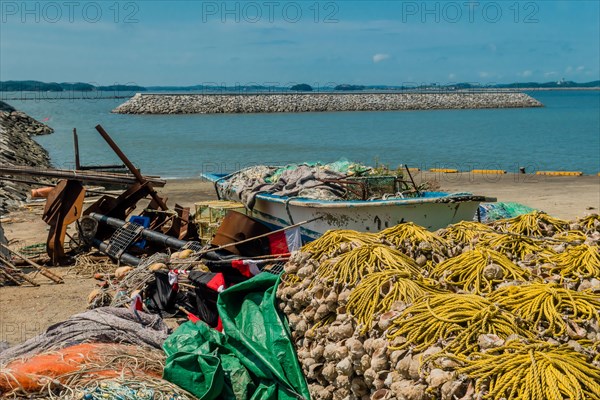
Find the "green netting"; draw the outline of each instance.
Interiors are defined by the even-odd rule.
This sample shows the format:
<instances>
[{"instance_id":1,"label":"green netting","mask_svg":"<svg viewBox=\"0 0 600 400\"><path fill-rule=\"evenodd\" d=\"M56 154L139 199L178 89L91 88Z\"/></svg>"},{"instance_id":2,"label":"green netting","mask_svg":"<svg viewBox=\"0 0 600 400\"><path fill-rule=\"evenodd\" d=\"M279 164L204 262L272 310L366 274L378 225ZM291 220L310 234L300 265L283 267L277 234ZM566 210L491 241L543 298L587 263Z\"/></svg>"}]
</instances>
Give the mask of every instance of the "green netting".
<instances>
[{"instance_id":1,"label":"green netting","mask_svg":"<svg viewBox=\"0 0 600 400\"><path fill-rule=\"evenodd\" d=\"M500 219L511 218L534 211L534 209L522 204L514 202L499 202L495 203L482 203L479 208L481 220L481 222L492 222Z\"/></svg>"},{"instance_id":2,"label":"green netting","mask_svg":"<svg viewBox=\"0 0 600 400\"><path fill-rule=\"evenodd\" d=\"M221 293L217 305L224 329L223 335L201 322L195 324L188 322L179 327L167 340L163 346L168 357L163 375L165 379L187 390L201 399L271 400L280 399L309 399L310 395L290 339L288 326L283 317L276 309L275 298L278 276L262 273L252 279L234 286Z\"/></svg>"}]
</instances>

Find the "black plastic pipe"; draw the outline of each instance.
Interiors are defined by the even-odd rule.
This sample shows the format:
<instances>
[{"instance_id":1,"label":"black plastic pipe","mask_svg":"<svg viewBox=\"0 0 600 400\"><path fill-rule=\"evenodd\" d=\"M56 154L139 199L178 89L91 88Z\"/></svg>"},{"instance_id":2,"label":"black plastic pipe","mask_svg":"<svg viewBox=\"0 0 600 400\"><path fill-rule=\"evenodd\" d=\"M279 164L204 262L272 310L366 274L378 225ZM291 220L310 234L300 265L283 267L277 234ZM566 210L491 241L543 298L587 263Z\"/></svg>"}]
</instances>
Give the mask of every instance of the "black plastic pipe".
<instances>
[{"instance_id":1,"label":"black plastic pipe","mask_svg":"<svg viewBox=\"0 0 600 400\"><path fill-rule=\"evenodd\" d=\"M158 232L147 229L143 229L141 233L142 237L154 243L177 250L181 249L187 242ZM96 213L90 213L89 216L94 219L116 229L123 227L127 222L119 219L110 217Z\"/></svg>"}]
</instances>

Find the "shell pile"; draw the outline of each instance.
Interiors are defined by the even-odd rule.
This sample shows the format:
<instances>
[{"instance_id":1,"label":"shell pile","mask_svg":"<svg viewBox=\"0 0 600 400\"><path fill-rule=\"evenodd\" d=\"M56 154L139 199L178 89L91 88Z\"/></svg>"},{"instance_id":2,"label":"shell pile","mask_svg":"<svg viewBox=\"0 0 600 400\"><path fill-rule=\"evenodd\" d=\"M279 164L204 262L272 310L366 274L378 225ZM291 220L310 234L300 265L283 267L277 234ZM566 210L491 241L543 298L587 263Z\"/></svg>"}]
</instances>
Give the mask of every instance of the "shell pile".
<instances>
[{"instance_id":1,"label":"shell pile","mask_svg":"<svg viewBox=\"0 0 600 400\"><path fill-rule=\"evenodd\" d=\"M412 224L404 224L387 229L376 235L347 231L330 231L292 256L285 268L277 294L280 309L287 317L300 364L307 380L312 398L325 400L350 399L477 399L485 396L513 398L545 398L544 390L554 390L553 394L573 398L600 398L600 386L593 380L600 377L600 246L600 220L597 214L571 222L554 219L543 213L536 212L488 225L472 222L462 222L432 233ZM540 356L540 360L560 359L575 374L556 387L546 383L543 372L526 381L527 363L520 363L523 373L491 369L487 372L474 364L486 358L485 365L502 365L521 352L537 357L538 352L550 352ZM511 386L499 387L503 374L510 378ZM561 370L539 365L558 378Z\"/></svg>"}]
</instances>

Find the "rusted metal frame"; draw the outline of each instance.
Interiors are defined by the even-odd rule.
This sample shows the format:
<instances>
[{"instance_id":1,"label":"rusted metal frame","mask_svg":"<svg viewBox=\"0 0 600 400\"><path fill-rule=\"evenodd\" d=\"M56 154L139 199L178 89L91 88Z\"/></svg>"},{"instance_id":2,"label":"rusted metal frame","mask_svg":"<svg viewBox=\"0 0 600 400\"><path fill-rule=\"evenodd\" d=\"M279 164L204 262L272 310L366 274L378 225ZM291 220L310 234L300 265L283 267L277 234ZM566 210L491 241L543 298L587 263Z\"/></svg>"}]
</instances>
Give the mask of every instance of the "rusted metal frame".
<instances>
[{"instance_id":1,"label":"rusted metal frame","mask_svg":"<svg viewBox=\"0 0 600 400\"><path fill-rule=\"evenodd\" d=\"M62 180L50 193L47 199L42 219L50 226L47 242L47 253L54 265L58 265L65 260L64 244L65 236L68 225L77 220L82 214L83 202L85 195L85 190L79 181L71 180Z\"/></svg>"},{"instance_id":2,"label":"rusted metal frame","mask_svg":"<svg viewBox=\"0 0 600 400\"><path fill-rule=\"evenodd\" d=\"M131 162L112 139L108 133L104 129L101 125L97 125L95 128L115 153L121 160L135 177L139 184L143 184L148 182L142 175L140 172ZM155 202L159 205L161 209L168 210L168 208L164 201L158 195L156 191L152 187L151 183L148 183L148 188L151 196Z\"/></svg>"}]
</instances>

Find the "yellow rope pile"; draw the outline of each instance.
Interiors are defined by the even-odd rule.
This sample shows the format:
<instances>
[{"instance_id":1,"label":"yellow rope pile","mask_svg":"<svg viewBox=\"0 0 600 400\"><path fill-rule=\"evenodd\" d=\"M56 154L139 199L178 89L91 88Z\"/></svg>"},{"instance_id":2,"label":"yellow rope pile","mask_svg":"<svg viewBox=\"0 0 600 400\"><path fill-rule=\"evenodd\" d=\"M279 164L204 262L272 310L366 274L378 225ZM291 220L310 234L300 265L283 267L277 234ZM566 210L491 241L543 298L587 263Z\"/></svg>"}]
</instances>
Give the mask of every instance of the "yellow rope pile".
<instances>
[{"instance_id":1,"label":"yellow rope pile","mask_svg":"<svg viewBox=\"0 0 600 400\"><path fill-rule=\"evenodd\" d=\"M456 257L451 258L439 264L432 269L430 276L433 279L439 279L454 287L456 287L464 291L478 294L485 293L489 293L494 289L494 285L507 281L527 281L530 275L530 272L512 263L506 256L499 252L493 250L481 248L467 251Z\"/></svg>"},{"instance_id":2,"label":"yellow rope pile","mask_svg":"<svg viewBox=\"0 0 600 400\"><path fill-rule=\"evenodd\" d=\"M534 211L530 213L517 216L513 218L500 220L495 223L494 227L499 230L505 232L528 236L547 236L549 231L560 232L569 229L569 223L566 221L554 218L540 211Z\"/></svg>"},{"instance_id":3,"label":"yellow rope pile","mask_svg":"<svg viewBox=\"0 0 600 400\"><path fill-rule=\"evenodd\" d=\"M500 305L521 318L532 323L541 331L541 335L552 335L556 337L563 335L568 327L565 319L578 323L594 319L598 320L600 307L600 296L589 291L580 292L564 288L558 284L542 283L529 283L519 286L510 286L499 289L491 294L490 300Z\"/></svg>"},{"instance_id":4,"label":"yellow rope pile","mask_svg":"<svg viewBox=\"0 0 600 400\"><path fill-rule=\"evenodd\" d=\"M347 244L348 248L349 249L367 244L373 244L378 242L378 239L376 235L367 233L362 233L351 230L329 230L318 239L305 245L302 250L311 253L314 259L319 259L323 256L331 255L339 252L343 244Z\"/></svg>"},{"instance_id":5,"label":"yellow rope pile","mask_svg":"<svg viewBox=\"0 0 600 400\"><path fill-rule=\"evenodd\" d=\"M530 254L539 254L547 251L540 240L518 235L495 233L490 233L484 235L479 241L476 246L482 248L488 248L496 250L503 253L511 258L514 257L521 260Z\"/></svg>"},{"instance_id":6,"label":"yellow rope pile","mask_svg":"<svg viewBox=\"0 0 600 400\"><path fill-rule=\"evenodd\" d=\"M585 231L589 231L595 229L600 231L600 216L597 214L591 214L587 216L579 219L577 222Z\"/></svg>"},{"instance_id":7,"label":"yellow rope pile","mask_svg":"<svg viewBox=\"0 0 600 400\"><path fill-rule=\"evenodd\" d=\"M562 277L575 279L600 277L600 252L598 246L592 246L584 244L577 246L569 247L562 253L553 255L547 258L547 262L555 264L548 272L558 274Z\"/></svg>"},{"instance_id":8,"label":"yellow rope pile","mask_svg":"<svg viewBox=\"0 0 600 400\"><path fill-rule=\"evenodd\" d=\"M427 297L405 309L388 331L388 339L392 340L401 336L406 338L406 342L396 348L403 349L413 345L413 352L420 352L441 342L447 351L456 354L465 354L476 349L478 337L483 334L494 334L504 339L511 335L520 335L526 337L533 337L532 333L522 326L513 315L499 308L488 300L480 296L469 294L444 293Z\"/></svg>"},{"instance_id":9,"label":"yellow rope pile","mask_svg":"<svg viewBox=\"0 0 600 400\"><path fill-rule=\"evenodd\" d=\"M471 243L482 234L487 233L494 232L490 226L474 221L462 221L458 223L450 225L446 228L439 231L439 235L446 240L467 245Z\"/></svg>"},{"instance_id":10,"label":"yellow rope pile","mask_svg":"<svg viewBox=\"0 0 600 400\"><path fill-rule=\"evenodd\" d=\"M407 243L411 246L418 246L422 243L427 243L431 246L431 250L438 252L443 252L448 247L448 243L444 239L420 226L410 222L406 222L386 229L380 232L379 235L398 248L404 247Z\"/></svg>"},{"instance_id":11,"label":"yellow rope pile","mask_svg":"<svg viewBox=\"0 0 600 400\"><path fill-rule=\"evenodd\" d=\"M543 342L527 344L517 341L510 341L503 346L480 353L474 353L468 358L461 359L465 366L457 371L461 374L465 374L475 380L475 392L481 392L484 385L488 386L486 399L543 399L556 400L569 399L573 400L600 399L600 369L590 364L583 355L564 345L558 346Z\"/></svg>"},{"instance_id":12,"label":"yellow rope pile","mask_svg":"<svg viewBox=\"0 0 600 400\"><path fill-rule=\"evenodd\" d=\"M600 399L598 388L600 357L600 287L597 280L600 276L599 224L597 216L569 223L535 212L488 225L467 221L448 226L435 234L411 223L404 223L375 234L350 231L331 231L290 259L278 293L281 308L287 311L294 342L313 397L318 400L337 398L372 396L407 398L460 398L471 392L473 399Z\"/></svg>"},{"instance_id":13,"label":"yellow rope pile","mask_svg":"<svg viewBox=\"0 0 600 400\"><path fill-rule=\"evenodd\" d=\"M571 244L576 243L583 243L587 238L584 232L576 230L568 230L570 231L565 231L555 234L552 239L563 242Z\"/></svg>"},{"instance_id":14,"label":"yellow rope pile","mask_svg":"<svg viewBox=\"0 0 600 400\"><path fill-rule=\"evenodd\" d=\"M382 244L366 244L361 246L327 262L322 262L316 272L316 274L320 279L330 283L340 284L354 286L363 278L369 274L389 270L393 270L397 272L401 272L414 277L420 276L420 271L414 260L396 250Z\"/></svg>"},{"instance_id":15,"label":"yellow rope pile","mask_svg":"<svg viewBox=\"0 0 600 400\"><path fill-rule=\"evenodd\" d=\"M388 270L374 273L366 276L356 287L352 292L350 296L346 307L348 312L354 316L358 323L363 324L363 331L370 329L377 315L385 313L391 310L392 306L395 302L400 301L410 304L427 294L436 291L433 287L428 286L423 281L412 279L409 273L392 270Z\"/></svg>"}]
</instances>

